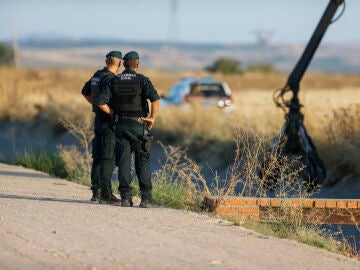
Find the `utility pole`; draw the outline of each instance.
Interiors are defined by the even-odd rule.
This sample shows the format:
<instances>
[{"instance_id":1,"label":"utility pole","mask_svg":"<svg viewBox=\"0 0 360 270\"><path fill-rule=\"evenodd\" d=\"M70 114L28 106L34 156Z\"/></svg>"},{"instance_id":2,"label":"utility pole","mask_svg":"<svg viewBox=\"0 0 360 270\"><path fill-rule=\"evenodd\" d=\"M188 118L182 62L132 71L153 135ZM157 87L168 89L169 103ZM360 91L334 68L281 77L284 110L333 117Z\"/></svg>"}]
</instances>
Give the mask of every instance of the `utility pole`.
<instances>
[{"instance_id":1,"label":"utility pole","mask_svg":"<svg viewBox=\"0 0 360 270\"><path fill-rule=\"evenodd\" d=\"M172 45L176 44L178 40L179 30L178 10L178 0L169 0L171 1L170 5L170 9L168 25L168 33L167 37L168 41L168 44Z\"/></svg>"},{"instance_id":2,"label":"utility pole","mask_svg":"<svg viewBox=\"0 0 360 270\"><path fill-rule=\"evenodd\" d=\"M178 62L178 55L176 47L178 42L179 34L179 30L178 9L178 0L170 0L170 8L168 24L168 29L166 45L163 48L167 55L168 63L167 69L170 70L175 70L177 66L177 65L174 64Z\"/></svg>"},{"instance_id":3,"label":"utility pole","mask_svg":"<svg viewBox=\"0 0 360 270\"><path fill-rule=\"evenodd\" d=\"M264 63L268 62L268 57L267 53L270 41L271 37L272 39L273 34L271 31L259 30L255 30L254 33L257 39L257 43L259 47L260 55L260 62L264 62Z\"/></svg>"},{"instance_id":4,"label":"utility pole","mask_svg":"<svg viewBox=\"0 0 360 270\"><path fill-rule=\"evenodd\" d=\"M17 70L18 67L19 69L21 65L20 61L19 48L17 36L15 28L13 31L13 44L12 44L14 56L14 66Z\"/></svg>"}]
</instances>

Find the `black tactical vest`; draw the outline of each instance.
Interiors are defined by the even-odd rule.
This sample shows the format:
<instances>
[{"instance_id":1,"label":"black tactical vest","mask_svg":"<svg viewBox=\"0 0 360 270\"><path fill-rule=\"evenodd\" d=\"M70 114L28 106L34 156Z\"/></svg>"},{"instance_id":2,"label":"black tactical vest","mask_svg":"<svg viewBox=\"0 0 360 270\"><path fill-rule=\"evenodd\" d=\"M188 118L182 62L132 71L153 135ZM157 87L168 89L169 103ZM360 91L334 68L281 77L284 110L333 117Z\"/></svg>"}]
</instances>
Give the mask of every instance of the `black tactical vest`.
<instances>
[{"instance_id":1,"label":"black tactical vest","mask_svg":"<svg viewBox=\"0 0 360 270\"><path fill-rule=\"evenodd\" d=\"M111 75L112 73L108 71L108 70L104 68L105 69L99 70L95 73L91 79L91 95L93 103L93 111L97 113L101 113L102 112L98 107L98 106L94 104L94 102L97 98L99 96L100 90L100 83L103 78L108 75Z\"/></svg>"},{"instance_id":2,"label":"black tactical vest","mask_svg":"<svg viewBox=\"0 0 360 270\"><path fill-rule=\"evenodd\" d=\"M130 116L144 116L146 113L146 109L143 103L142 94L141 81L142 77L140 74L132 73L122 73L112 80L112 93L113 97L110 105L114 110L115 113L119 115Z\"/></svg>"}]
</instances>

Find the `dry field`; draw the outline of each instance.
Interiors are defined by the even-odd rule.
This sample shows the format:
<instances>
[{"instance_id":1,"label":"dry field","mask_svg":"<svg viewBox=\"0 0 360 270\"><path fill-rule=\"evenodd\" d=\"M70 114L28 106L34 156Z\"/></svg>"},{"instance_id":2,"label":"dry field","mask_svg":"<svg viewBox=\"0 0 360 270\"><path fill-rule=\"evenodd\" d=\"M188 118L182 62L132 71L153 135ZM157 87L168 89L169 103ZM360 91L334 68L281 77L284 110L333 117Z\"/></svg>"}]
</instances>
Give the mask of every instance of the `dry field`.
<instances>
[{"instance_id":1,"label":"dry field","mask_svg":"<svg viewBox=\"0 0 360 270\"><path fill-rule=\"evenodd\" d=\"M93 74L94 70L78 69L15 69L0 67L0 119L16 120L15 119L27 120L32 118L40 111L50 108L64 108L68 107L87 112L88 106L80 94L82 86ZM173 84L183 77L188 76L202 77L211 76L215 79L227 81L232 90L235 101L236 114L242 118L237 121L248 121L250 125L263 126L262 123L273 124L278 121L282 121L283 113L277 109L272 101L272 91L286 84L287 74L257 74L231 75L211 74L199 71L188 71L173 73L146 69L143 73L149 77L160 94L166 94ZM307 120L318 122L315 118L331 114L334 109L360 103L360 74L351 75L314 73L305 75L301 86L300 95L301 103L305 105L304 111Z\"/></svg>"},{"instance_id":2,"label":"dry field","mask_svg":"<svg viewBox=\"0 0 360 270\"><path fill-rule=\"evenodd\" d=\"M288 74L261 74L250 73L241 75L226 75L216 74L212 76L216 79L227 81L233 92L234 104L234 111L226 113L217 109L167 107L161 108L156 126L160 138L169 142L180 138L185 144L190 145L192 140L199 137L220 140L232 140L235 127L243 128L270 138L278 132L284 122L284 112L275 106L272 100L273 89L282 87L286 82ZM327 165L333 167L346 167L346 170L359 175L360 165L360 144L359 140L360 128L360 74L347 75L337 74L309 73L305 76L301 84L300 95L300 102L306 106L302 110L305 116L305 125L318 148ZM70 114L83 117L91 113L90 107L83 98L80 93L82 87L95 70L77 69L13 69L0 67L0 120L5 121L17 120L24 121L29 121L35 118L45 120L54 125L58 120L59 115ZM165 94L176 81L185 76L209 76L210 74L202 72L190 72L173 73L154 70L140 71L150 77L155 87L161 94Z\"/></svg>"}]
</instances>

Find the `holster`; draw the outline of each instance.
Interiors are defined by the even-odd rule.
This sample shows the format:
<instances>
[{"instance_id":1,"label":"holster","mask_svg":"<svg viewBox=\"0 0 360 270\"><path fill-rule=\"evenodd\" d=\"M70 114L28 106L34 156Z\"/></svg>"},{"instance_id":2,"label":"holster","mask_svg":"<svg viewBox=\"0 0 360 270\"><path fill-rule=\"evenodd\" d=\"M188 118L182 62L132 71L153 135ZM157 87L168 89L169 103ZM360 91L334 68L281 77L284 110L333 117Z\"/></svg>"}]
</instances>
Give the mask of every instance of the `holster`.
<instances>
[{"instance_id":1,"label":"holster","mask_svg":"<svg viewBox=\"0 0 360 270\"><path fill-rule=\"evenodd\" d=\"M123 132L124 136L125 135L130 139L132 150L139 151L150 152L151 148L151 143L153 139L153 135L151 133L147 133L141 136L136 137L136 136L129 131L125 130Z\"/></svg>"},{"instance_id":2,"label":"holster","mask_svg":"<svg viewBox=\"0 0 360 270\"><path fill-rule=\"evenodd\" d=\"M110 127L114 132L115 130L115 126L118 122L118 118L117 115L111 115Z\"/></svg>"},{"instance_id":3,"label":"holster","mask_svg":"<svg viewBox=\"0 0 360 270\"><path fill-rule=\"evenodd\" d=\"M148 134L144 134L141 139L141 147L142 151L146 152L150 152L151 148L151 144L153 140L153 135L150 133L146 133Z\"/></svg>"}]
</instances>

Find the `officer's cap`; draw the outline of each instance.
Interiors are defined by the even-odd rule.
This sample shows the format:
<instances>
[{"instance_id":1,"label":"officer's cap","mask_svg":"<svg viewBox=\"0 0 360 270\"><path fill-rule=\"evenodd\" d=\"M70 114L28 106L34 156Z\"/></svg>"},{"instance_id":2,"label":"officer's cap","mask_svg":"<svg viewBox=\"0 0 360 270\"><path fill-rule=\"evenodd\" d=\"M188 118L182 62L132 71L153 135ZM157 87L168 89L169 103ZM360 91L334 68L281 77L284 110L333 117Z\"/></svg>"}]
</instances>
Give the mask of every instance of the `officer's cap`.
<instances>
[{"instance_id":1,"label":"officer's cap","mask_svg":"<svg viewBox=\"0 0 360 270\"><path fill-rule=\"evenodd\" d=\"M132 59L139 59L139 56L137 52L135 51L131 51L125 54L123 60L124 58L124 62L125 61Z\"/></svg>"},{"instance_id":2,"label":"officer's cap","mask_svg":"<svg viewBox=\"0 0 360 270\"><path fill-rule=\"evenodd\" d=\"M106 53L106 58L110 57L119 58L117 59L122 59L122 53L119 51L110 51L107 55Z\"/></svg>"}]
</instances>

